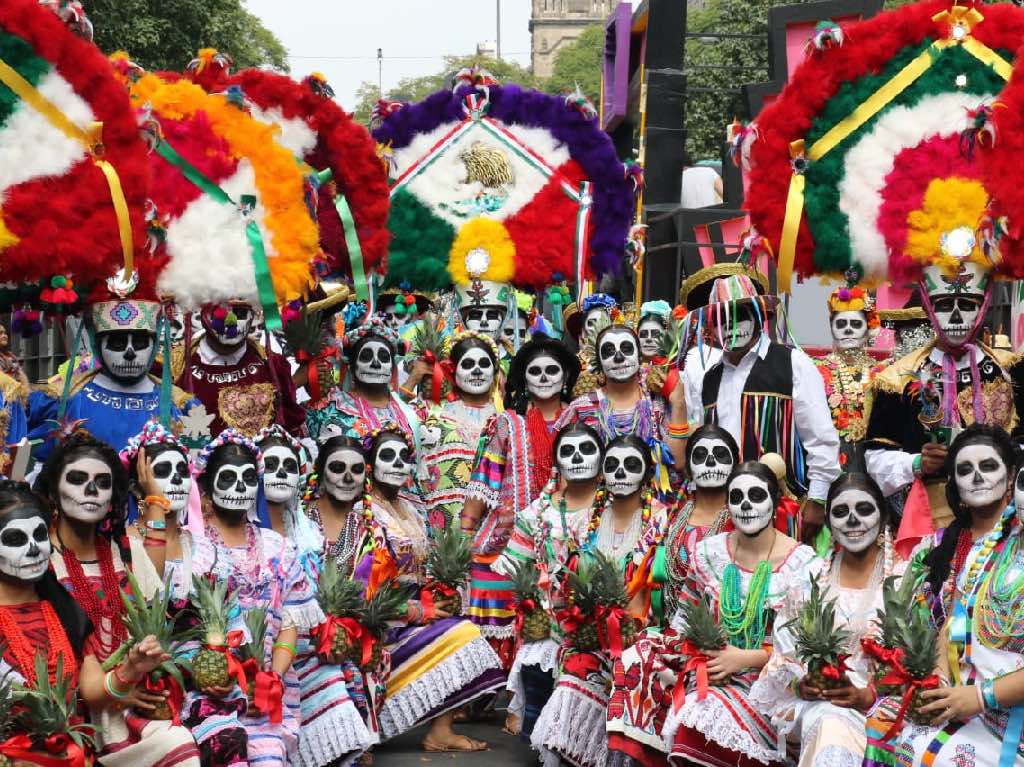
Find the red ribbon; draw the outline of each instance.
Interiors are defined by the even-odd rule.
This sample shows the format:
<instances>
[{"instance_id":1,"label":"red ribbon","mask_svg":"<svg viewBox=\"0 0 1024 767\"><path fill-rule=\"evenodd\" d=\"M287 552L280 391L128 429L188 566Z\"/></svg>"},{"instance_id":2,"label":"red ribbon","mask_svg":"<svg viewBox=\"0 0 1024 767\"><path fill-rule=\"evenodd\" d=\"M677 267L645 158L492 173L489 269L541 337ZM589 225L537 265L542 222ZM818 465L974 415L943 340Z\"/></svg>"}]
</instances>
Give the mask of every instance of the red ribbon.
<instances>
[{"instance_id":1,"label":"red ribbon","mask_svg":"<svg viewBox=\"0 0 1024 767\"><path fill-rule=\"evenodd\" d=\"M522 629L525 621L526 615L539 609L539 607L534 599L528 598L520 601L516 606L515 625L515 637L522 637Z\"/></svg>"},{"instance_id":2,"label":"red ribbon","mask_svg":"<svg viewBox=\"0 0 1024 767\"><path fill-rule=\"evenodd\" d=\"M601 663L599 659L591 653L587 652L574 652L567 655L564 660L562 666L564 672L579 679L586 680L589 675L600 672Z\"/></svg>"},{"instance_id":3,"label":"red ribbon","mask_svg":"<svg viewBox=\"0 0 1024 767\"><path fill-rule=\"evenodd\" d=\"M919 689L924 690L937 689L940 685L939 675L933 674L923 679L908 679L908 687L904 694L902 702L896 718L892 725L882 738L883 742L890 740L894 735L900 731L906 714L909 708L915 690Z\"/></svg>"},{"instance_id":4,"label":"red ribbon","mask_svg":"<svg viewBox=\"0 0 1024 767\"><path fill-rule=\"evenodd\" d=\"M692 672L696 674L697 696L698 701L703 701L707 696L709 688L709 678L707 665L711 658L689 640L685 640L679 645L678 652L689 657L682 670L682 673L677 680L673 690L673 712L677 712L685 700L685 694L686 688L684 675Z\"/></svg>"},{"instance_id":5,"label":"red ribbon","mask_svg":"<svg viewBox=\"0 0 1024 767\"><path fill-rule=\"evenodd\" d=\"M180 714L184 701L184 693L181 686L175 678L169 675L165 675L154 681L148 673L144 678L144 688L147 692L156 693L168 692L167 703L172 715L172 723L176 726L181 726Z\"/></svg>"},{"instance_id":6,"label":"red ribbon","mask_svg":"<svg viewBox=\"0 0 1024 767\"><path fill-rule=\"evenodd\" d=\"M311 633L318 638L317 651L324 658L330 657L337 631L341 628L346 634L350 644L361 643L361 666L366 666L369 662L372 654L373 638L370 632L353 618L349 617L329 616L324 622L312 629Z\"/></svg>"},{"instance_id":7,"label":"red ribbon","mask_svg":"<svg viewBox=\"0 0 1024 767\"><path fill-rule=\"evenodd\" d=\"M560 610L556 613L556 621L565 634L573 634L585 623L586 617L582 612L578 606L574 605Z\"/></svg>"},{"instance_id":8,"label":"red ribbon","mask_svg":"<svg viewBox=\"0 0 1024 767\"><path fill-rule=\"evenodd\" d=\"M313 402L319 401L325 394L320 391L318 370L320 363L330 361L338 356L338 349L331 346L325 348L315 356L303 350L299 350L295 352L296 361L307 366L307 388Z\"/></svg>"},{"instance_id":9,"label":"red ribbon","mask_svg":"<svg viewBox=\"0 0 1024 767\"><path fill-rule=\"evenodd\" d=\"M668 371L661 389L661 393L665 400L668 402L680 379L678 368L673 365Z\"/></svg>"},{"instance_id":10,"label":"red ribbon","mask_svg":"<svg viewBox=\"0 0 1024 767\"><path fill-rule=\"evenodd\" d=\"M886 684L903 684L910 678L905 670L902 662L905 654L903 648L898 647L888 648L881 645L872 637L866 637L861 640L861 645L865 654L882 663L889 665L894 670L885 676L889 678L898 672L899 679L891 682L882 682Z\"/></svg>"},{"instance_id":11,"label":"red ribbon","mask_svg":"<svg viewBox=\"0 0 1024 767\"><path fill-rule=\"evenodd\" d=\"M623 650L621 629L624 621L633 620L622 607L617 605L611 606L603 605L598 608L596 616L599 640L603 649L614 659L620 658Z\"/></svg>"},{"instance_id":12,"label":"red ribbon","mask_svg":"<svg viewBox=\"0 0 1024 767\"><path fill-rule=\"evenodd\" d=\"M838 681L843 678L846 673L849 669L845 662L850 656L847 654L838 655L837 664L824 664L821 669L822 675L827 679Z\"/></svg>"},{"instance_id":13,"label":"red ribbon","mask_svg":"<svg viewBox=\"0 0 1024 767\"><path fill-rule=\"evenodd\" d=\"M218 646L210 645L204 645L205 649L211 650L223 653L226 657L229 676L235 679L239 687L244 691L248 691L248 683L244 667L229 649L238 649L244 642L244 633L239 630L228 632L225 645Z\"/></svg>"},{"instance_id":14,"label":"red ribbon","mask_svg":"<svg viewBox=\"0 0 1024 767\"><path fill-rule=\"evenodd\" d=\"M440 403L442 387L446 377L446 373L436 355L433 351L429 350L424 352L423 357L424 362L431 366L431 389L430 400L436 404Z\"/></svg>"},{"instance_id":15,"label":"red ribbon","mask_svg":"<svg viewBox=\"0 0 1024 767\"><path fill-rule=\"evenodd\" d=\"M82 748L64 732L47 737L42 744L45 754L35 749L32 739L27 735L16 735L9 738L0 745L0 753L13 761L23 761L43 767L85 767L86 755ZM64 756L50 756L46 754L64 754Z\"/></svg>"},{"instance_id":16,"label":"red ribbon","mask_svg":"<svg viewBox=\"0 0 1024 767\"><path fill-rule=\"evenodd\" d=\"M283 720L283 698L284 688L280 676L274 671L261 671L256 671L253 700L253 704L260 712L268 715L270 723L279 725Z\"/></svg>"},{"instance_id":17,"label":"red ribbon","mask_svg":"<svg viewBox=\"0 0 1024 767\"><path fill-rule=\"evenodd\" d=\"M424 586L420 592L420 599L424 612L424 618L429 621L433 619L436 611L436 602L439 601L443 603L450 601L452 597L456 595L457 591L452 587L448 585L433 581Z\"/></svg>"}]
</instances>

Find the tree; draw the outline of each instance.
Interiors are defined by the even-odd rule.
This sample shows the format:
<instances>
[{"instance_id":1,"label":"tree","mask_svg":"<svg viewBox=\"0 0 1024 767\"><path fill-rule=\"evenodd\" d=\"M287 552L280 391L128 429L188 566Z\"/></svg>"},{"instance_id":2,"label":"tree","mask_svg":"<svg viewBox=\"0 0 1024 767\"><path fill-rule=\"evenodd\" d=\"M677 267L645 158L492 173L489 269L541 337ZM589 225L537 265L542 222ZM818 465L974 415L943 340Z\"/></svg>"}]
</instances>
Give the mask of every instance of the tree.
<instances>
[{"instance_id":1,"label":"tree","mask_svg":"<svg viewBox=\"0 0 1024 767\"><path fill-rule=\"evenodd\" d=\"M604 26L595 25L585 29L577 39L559 50L555 57L552 75L544 85L544 90L550 93L574 92L577 84L583 92L595 105L599 103L600 97L605 39Z\"/></svg>"},{"instance_id":2,"label":"tree","mask_svg":"<svg viewBox=\"0 0 1024 767\"><path fill-rule=\"evenodd\" d=\"M283 71L288 71L287 51L277 38L244 5L242 0L86 0L86 10L95 27L95 43L107 54L123 49L139 64L148 70L181 70L195 55L200 48L211 47L231 55L239 69L256 66L267 66Z\"/></svg>"},{"instance_id":3,"label":"tree","mask_svg":"<svg viewBox=\"0 0 1024 767\"><path fill-rule=\"evenodd\" d=\"M476 65L490 72L502 84L516 83L529 88L537 87L538 81L530 71L513 62L475 55L458 57L447 56L442 71L433 74L412 78L403 78L385 94L385 98L396 101L411 102L419 101L434 92L449 87L449 80L459 70ZM377 84L369 81L364 81L357 90L357 102L355 108L355 119L362 124L368 124L371 111L379 97Z\"/></svg>"}]
</instances>

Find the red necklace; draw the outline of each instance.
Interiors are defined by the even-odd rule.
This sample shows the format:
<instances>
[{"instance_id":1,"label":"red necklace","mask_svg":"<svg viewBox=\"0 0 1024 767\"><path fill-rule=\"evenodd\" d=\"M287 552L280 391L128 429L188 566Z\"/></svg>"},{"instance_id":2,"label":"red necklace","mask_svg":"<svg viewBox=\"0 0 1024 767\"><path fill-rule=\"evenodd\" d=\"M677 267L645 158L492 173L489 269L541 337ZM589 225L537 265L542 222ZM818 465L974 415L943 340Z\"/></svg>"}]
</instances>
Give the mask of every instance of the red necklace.
<instances>
[{"instance_id":1,"label":"red necklace","mask_svg":"<svg viewBox=\"0 0 1024 767\"><path fill-rule=\"evenodd\" d=\"M42 600L39 604L44 621L47 638L47 669L51 684L56 684L56 670L58 658L63 656L63 672L65 676L70 674L73 680L77 678L77 665L72 648L62 625L53 608L48 601ZM9 650L18 666L18 670L29 686L34 688L36 683L35 670L36 649L22 631L18 621L7 607L0 607L0 633L5 639Z\"/></svg>"},{"instance_id":2,"label":"red necklace","mask_svg":"<svg viewBox=\"0 0 1024 767\"><path fill-rule=\"evenodd\" d=\"M532 475L533 481L530 488L531 498L536 498L549 480L553 463L552 449L554 438L540 409L531 405L526 416L526 426L528 446L528 454L534 469Z\"/></svg>"},{"instance_id":3,"label":"red necklace","mask_svg":"<svg viewBox=\"0 0 1024 767\"><path fill-rule=\"evenodd\" d=\"M111 642L103 648L113 652L127 639L128 633L121 618L122 604L120 596L120 581L115 571L110 541L98 535L95 544L103 595L101 600L90 583L76 554L65 545L61 555L73 588L73 596L83 608L98 633L97 636L102 636L102 618L108 618L111 629Z\"/></svg>"}]
</instances>

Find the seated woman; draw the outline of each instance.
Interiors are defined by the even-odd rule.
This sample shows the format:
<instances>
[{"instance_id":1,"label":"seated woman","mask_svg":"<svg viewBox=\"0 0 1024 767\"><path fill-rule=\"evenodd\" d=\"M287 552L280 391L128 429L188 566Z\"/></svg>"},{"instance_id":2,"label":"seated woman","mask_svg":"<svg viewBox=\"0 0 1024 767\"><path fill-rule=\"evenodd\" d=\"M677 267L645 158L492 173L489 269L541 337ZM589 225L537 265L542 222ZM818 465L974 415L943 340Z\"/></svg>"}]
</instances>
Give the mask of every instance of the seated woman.
<instances>
[{"instance_id":1,"label":"seated woman","mask_svg":"<svg viewBox=\"0 0 1024 767\"><path fill-rule=\"evenodd\" d=\"M654 577L661 580L662 624L682 625L674 620L685 598L690 564L689 555L701 540L732 529L726 498L726 482L738 459L738 448L731 434L716 425L707 424L695 429L686 446L686 470L694 488L693 495L675 515L661 544L664 568L655 567ZM675 631L645 631L615 664L613 701L607 722L608 746L615 764L629 757L641 764L663 763L669 749L662 736L662 727L672 699L671 694L685 661L678 655Z\"/></svg>"},{"instance_id":2,"label":"seated woman","mask_svg":"<svg viewBox=\"0 0 1024 767\"><path fill-rule=\"evenodd\" d=\"M637 621L645 625L648 619L650 599L647 586L654 551L660 542L667 523L666 509L654 496L651 480L654 468L649 447L636 436L628 435L611 440L603 457L602 474L607 496L603 504L593 511L597 518L596 530L589 524L590 537L581 548L583 552L595 550L605 555L622 568L627 597L630 601L628 613L620 617L620 621ZM617 630L599 627L598 635L603 638L601 650L594 652L578 651L564 641L560 650L562 668L551 696L543 708L533 730L531 743L544 754L545 763L559 757L582 767L604 767L607 756L606 726L609 688L616 643L610 633ZM564 592L560 601L567 601Z\"/></svg>"},{"instance_id":3,"label":"seated woman","mask_svg":"<svg viewBox=\"0 0 1024 767\"><path fill-rule=\"evenodd\" d=\"M488 745L453 731L454 710L502 686L504 679L499 659L474 623L446 612L447 602L419 599L426 582L425 562L431 546L422 512L401 491L411 480L415 465L413 444L400 427L391 423L370 435L367 468L371 481L360 514L361 541L353 549L359 554L354 573L371 587L381 582L380 572L390 572L409 593L407 622L389 632L387 647L392 662L379 715L381 739L388 739L431 721L422 745L425 751L481 751Z\"/></svg>"},{"instance_id":4,"label":"seated woman","mask_svg":"<svg viewBox=\"0 0 1024 767\"><path fill-rule=\"evenodd\" d=\"M786 756L778 751L777 733L767 718L757 714L749 698L750 687L770 657L775 615L792 587L822 566L812 550L778 531L773 524L775 512L782 498L777 476L762 463L748 461L735 466L727 485L727 502L735 531L703 539L692 552L686 599L706 599L714 608L729 644L722 650L706 652L708 677L712 684L703 696L697 688L697 674L687 676L685 695L678 707L672 704L664 725L665 742L671 744L669 760L675 764L698 764L707 767L750 767L757 764L784 764Z\"/></svg>"},{"instance_id":5,"label":"seated woman","mask_svg":"<svg viewBox=\"0 0 1024 767\"><path fill-rule=\"evenodd\" d=\"M283 685L283 720L278 723L270 722L270 716L246 705L246 692L233 685L227 689L201 689L189 695L186 702L187 719L199 744L209 744L209 755L217 764L223 763L226 748L237 749L238 744L226 742L221 733L243 727L247 735L244 753L230 756L254 763L286 765L297 747L299 704L299 682L292 666L298 636L322 622L323 615L300 563L295 545L274 531L260 528L255 520L258 488L262 470L262 459L254 442L232 429L225 430L204 449L197 460L199 482L206 512L204 536L194 541L192 570L229 583L242 611L263 608L267 610L265 662ZM236 628L241 628L240 616L235 616Z\"/></svg>"},{"instance_id":6,"label":"seated woman","mask_svg":"<svg viewBox=\"0 0 1024 767\"><path fill-rule=\"evenodd\" d=\"M760 712L769 716L780 735L788 735L791 743L799 743L801 767L812 767L823 764L860 764L865 750L865 713L876 702L870 678L869 660L861 646L861 640L874 635L877 613L882 607L882 585L886 577L903 574L905 563L896 558L887 526L888 512L881 490L868 475L855 473L841 476L829 489L826 520L836 545L816 579L826 598L836 600L836 627L849 632L845 647L848 684L838 689L820 690L807 677L807 669L798 656L793 631L785 625L797 617L810 592L811 576L797 584L777 615L772 656L751 689L750 698Z\"/></svg>"},{"instance_id":7,"label":"seated woman","mask_svg":"<svg viewBox=\"0 0 1024 767\"><path fill-rule=\"evenodd\" d=\"M899 716L900 698L884 698L868 718L866 765L929 765L955 767L965 764L1008 767L1024 765L1022 734L1024 695L1024 591L1020 586L1024 569L1024 555L1021 551L1021 520L1015 510L1017 502L1024 506L1024 494L1013 489L1024 480L1019 471L1012 489L1010 480L1016 452L1007 434L1000 428L974 424L960 433L950 446L946 461L947 476L946 495L955 517L952 525L922 542L912 559L910 573L926 573L921 596L929 610L939 638L935 678L938 687L920 692L926 703L919 711L932 722L922 726ZM1013 491L1015 506L1006 503Z\"/></svg>"},{"instance_id":8,"label":"seated woman","mask_svg":"<svg viewBox=\"0 0 1024 767\"><path fill-rule=\"evenodd\" d=\"M86 655L103 664L127 639L121 590L130 593L127 575L132 571L142 592L139 598L150 598L161 585L142 538L125 535L129 477L113 449L82 430L70 435L51 452L37 480L36 488L58 512L52 533L53 549L50 560L56 578L80 605L94 628ZM104 705L91 709L91 722L98 728L97 739L103 764L128 767L137 765L198 764L198 756L190 731L167 721L152 721L144 715L166 696L136 687L142 676L122 677L119 692L131 687L126 699L118 701L130 707ZM163 518L163 509L170 503L164 498L155 496L144 519ZM162 543L162 531L148 526L146 541Z\"/></svg>"}]
</instances>

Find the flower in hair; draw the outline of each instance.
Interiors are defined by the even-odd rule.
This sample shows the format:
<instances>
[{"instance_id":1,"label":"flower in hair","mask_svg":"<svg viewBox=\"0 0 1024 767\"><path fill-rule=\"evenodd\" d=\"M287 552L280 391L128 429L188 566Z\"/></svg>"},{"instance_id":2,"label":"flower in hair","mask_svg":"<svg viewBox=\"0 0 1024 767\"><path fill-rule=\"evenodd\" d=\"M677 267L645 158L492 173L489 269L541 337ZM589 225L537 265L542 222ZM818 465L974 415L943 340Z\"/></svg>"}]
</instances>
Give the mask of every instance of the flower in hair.
<instances>
[{"instance_id":1,"label":"flower in hair","mask_svg":"<svg viewBox=\"0 0 1024 767\"><path fill-rule=\"evenodd\" d=\"M253 453L255 457L259 474L262 475L262 470L263 463L262 454L255 442L235 429L227 428L203 448L194 461L200 477L205 472L211 456L219 447L229 444L238 445Z\"/></svg>"}]
</instances>

